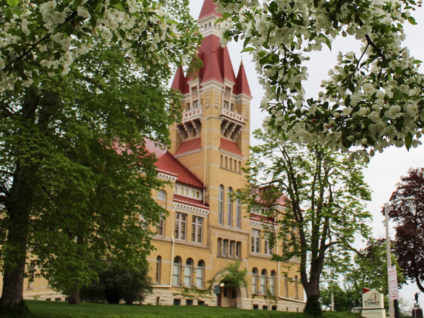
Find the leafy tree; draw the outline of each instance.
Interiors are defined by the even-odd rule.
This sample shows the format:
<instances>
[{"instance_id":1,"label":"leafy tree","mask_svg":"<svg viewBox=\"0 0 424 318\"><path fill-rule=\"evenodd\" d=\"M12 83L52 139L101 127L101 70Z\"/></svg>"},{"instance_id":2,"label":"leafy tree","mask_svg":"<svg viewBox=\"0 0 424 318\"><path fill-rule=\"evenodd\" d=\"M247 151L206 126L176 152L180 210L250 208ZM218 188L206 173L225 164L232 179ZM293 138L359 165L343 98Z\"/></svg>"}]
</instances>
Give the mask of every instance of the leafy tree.
<instances>
[{"instance_id":1,"label":"leafy tree","mask_svg":"<svg viewBox=\"0 0 424 318\"><path fill-rule=\"evenodd\" d=\"M404 145L408 148L419 146L424 124L423 76L419 71L419 66L422 62L414 58L402 43L405 38L403 23L417 24L411 14L422 2L413 0L391 1L349 0L272 0L268 1L216 0L223 15L221 30L223 46L231 39L244 41L244 51L251 53L260 75L260 82L266 91L261 107L270 113L264 124L270 130L287 133L293 142L303 142L312 146L318 143L331 149L347 151L354 148L352 158L373 156L375 152L393 145L400 147ZM309 77L305 63L309 59L308 52L320 51L325 44L331 49L332 42L340 36L358 40L361 44L361 51L358 55L352 52L339 53L336 64L329 72L329 78L322 82L323 89L316 98L305 100L304 81Z\"/></svg>"},{"instance_id":2,"label":"leafy tree","mask_svg":"<svg viewBox=\"0 0 424 318\"><path fill-rule=\"evenodd\" d=\"M164 65L151 60L151 67L140 67L125 55L124 49L97 41L90 50L76 59L66 76L50 74L40 71L39 80L23 90L21 94L5 90L0 99L0 109L3 116L0 125L0 171L1 189L0 200L6 207L0 225L1 262L3 274L2 306L10 308L22 301L24 272L28 249L37 256L36 263L43 268L42 275L75 296L77 304L79 288L96 277L96 269L93 265L105 256L122 257L131 261L144 256L150 249L148 224L157 222L164 211L151 197L151 190L162 186L162 182L158 180L153 156L147 154L144 147L145 138L167 144L168 126L175 118L174 106L180 97L164 86L172 71Z\"/></svg>"},{"instance_id":3,"label":"leafy tree","mask_svg":"<svg viewBox=\"0 0 424 318\"><path fill-rule=\"evenodd\" d=\"M340 287L339 284L335 283L330 287L320 290L320 298L321 304L329 308L330 308L332 303L331 295L333 292L334 302L334 307L335 311L347 311L354 306L355 302L351 294Z\"/></svg>"},{"instance_id":4,"label":"leafy tree","mask_svg":"<svg viewBox=\"0 0 424 318\"><path fill-rule=\"evenodd\" d=\"M387 266L386 243L385 239L370 239L366 247L355 255L353 263L347 269L345 276L345 282L346 290L350 291L356 301L356 305L360 305L360 299L363 287L380 290L384 295L388 295L388 279ZM403 272L398 263L395 256L392 254L392 264L397 267L398 282L400 286L405 283Z\"/></svg>"},{"instance_id":5,"label":"leafy tree","mask_svg":"<svg viewBox=\"0 0 424 318\"><path fill-rule=\"evenodd\" d=\"M277 136L264 133L258 130L254 132L255 137L264 143L251 148L251 156L249 164L249 187L243 191L242 198L250 207L250 212L265 205L270 206L268 217L279 223L279 230L272 236L285 242L282 247L282 255L274 255L274 260L287 261L297 256L300 261L300 276L307 298L305 313L317 317L321 316L321 306L319 302L319 282L330 246L333 250L331 254L336 255L342 263L357 235L369 236L370 230L366 222L371 217L369 213L364 211L364 200L370 200L370 192L363 176L362 169L365 165L360 162L349 162L346 155L337 153L320 146L305 148L290 142L280 143ZM278 200L284 204L283 211L274 205ZM337 261L335 256L332 260Z\"/></svg>"},{"instance_id":6,"label":"leafy tree","mask_svg":"<svg viewBox=\"0 0 424 318\"><path fill-rule=\"evenodd\" d=\"M227 264L222 276L220 278L225 284L226 287L232 288L243 287L247 287L248 283L247 282L247 269L245 268L244 270L240 270L241 264L240 260L235 262Z\"/></svg>"},{"instance_id":7,"label":"leafy tree","mask_svg":"<svg viewBox=\"0 0 424 318\"><path fill-rule=\"evenodd\" d=\"M128 304L132 304L136 301L142 301L145 297L146 294L152 292L152 282L148 272L149 265L147 261L143 260L133 268L131 264L113 261L108 263L106 270L98 273L99 280L88 286L82 288L81 293L81 298L86 301L106 301L110 304L118 304L122 299Z\"/></svg>"},{"instance_id":8,"label":"leafy tree","mask_svg":"<svg viewBox=\"0 0 424 318\"><path fill-rule=\"evenodd\" d=\"M392 206L389 211L389 217L397 223L396 228L396 237L394 243L394 252L401 268L403 269L405 277L415 282L420 290L424 292L423 282L424 280L424 182L422 169L410 169L407 176L403 176L397 186L390 199ZM410 197L413 200L405 200Z\"/></svg>"}]
</instances>

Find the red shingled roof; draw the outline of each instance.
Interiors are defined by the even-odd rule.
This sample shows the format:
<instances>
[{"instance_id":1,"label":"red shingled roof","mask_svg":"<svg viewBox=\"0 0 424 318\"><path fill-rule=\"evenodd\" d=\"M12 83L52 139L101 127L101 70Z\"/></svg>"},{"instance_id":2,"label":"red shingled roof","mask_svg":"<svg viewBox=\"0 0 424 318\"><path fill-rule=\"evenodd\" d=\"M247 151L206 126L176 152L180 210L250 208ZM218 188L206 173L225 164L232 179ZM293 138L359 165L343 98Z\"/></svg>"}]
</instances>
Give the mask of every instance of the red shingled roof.
<instances>
[{"instance_id":1,"label":"red shingled roof","mask_svg":"<svg viewBox=\"0 0 424 318\"><path fill-rule=\"evenodd\" d=\"M209 206L204 204L202 203L204 202L194 199L185 197L180 195L174 194L174 201L187 204L192 205L205 209L209 210Z\"/></svg>"},{"instance_id":2,"label":"red shingled roof","mask_svg":"<svg viewBox=\"0 0 424 318\"><path fill-rule=\"evenodd\" d=\"M178 176L177 181L194 187L200 188L204 188L204 184L192 173L182 164L166 149L161 149L160 145L150 140L146 139L146 143L145 147L149 153L154 153L158 159L155 165L159 170Z\"/></svg>"},{"instance_id":3,"label":"red shingled roof","mask_svg":"<svg viewBox=\"0 0 424 318\"><path fill-rule=\"evenodd\" d=\"M187 80L184 75L184 72L182 66L180 66L177 71L174 78L173 83L171 87L173 89L178 90L183 94L185 94L189 92L189 88Z\"/></svg>"},{"instance_id":4,"label":"red shingled roof","mask_svg":"<svg viewBox=\"0 0 424 318\"><path fill-rule=\"evenodd\" d=\"M221 69L222 77L230 81L235 84L236 83L236 79L233 67L229 53L228 49L229 48L225 47L224 48L220 48L221 54L221 65L220 63Z\"/></svg>"},{"instance_id":5,"label":"red shingled roof","mask_svg":"<svg viewBox=\"0 0 424 318\"><path fill-rule=\"evenodd\" d=\"M182 142L177 150L174 155L178 155L180 154L189 152L194 150L201 149L201 139L199 136L198 138L190 139Z\"/></svg>"},{"instance_id":6,"label":"red shingled roof","mask_svg":"<svg viewBox=\"0 0 424 318\"><path fill-rule=\"evenodd\" d=\"M215 4L213 0L205 0L199 17L199 20L210 16L213 15L220 18L222 15L216 12L217 5Z\"/></svg>"},{"instance_id":7,"label":"red shingled roof","mask_svg":"<svg viewBox=\"0 0 424 318\"><path fill-rule=\"evenodd\" d=\"M221 138L220 149L242 156L244 156L243 155L238 146L235 142L224 138Z\"/></svg>"},{"instance_id":8,"label":"red shingled roof","mask_svg":"<svg viewBox=\"0 0 424 318\"><path fill-rule=\"evenodd\" d=\"M234 89L234 94L237 95L244 94L250 97L252 97L249 85L245 71L244 67L243 62L241 62L239 70L236 81L236 85Z\"/></svg>"}]
</instances>

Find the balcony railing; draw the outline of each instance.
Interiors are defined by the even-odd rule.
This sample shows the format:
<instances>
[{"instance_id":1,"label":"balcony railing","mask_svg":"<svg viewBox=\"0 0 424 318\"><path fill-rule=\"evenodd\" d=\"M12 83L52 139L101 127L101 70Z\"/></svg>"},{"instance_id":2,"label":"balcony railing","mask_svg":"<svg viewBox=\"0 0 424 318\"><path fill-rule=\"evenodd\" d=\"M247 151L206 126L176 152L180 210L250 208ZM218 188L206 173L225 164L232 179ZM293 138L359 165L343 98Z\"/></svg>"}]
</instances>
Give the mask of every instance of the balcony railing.
<instances>
[{"instance_id":1,"label":"balcony railing","mask_svg":"<svg viewBox=\"0 0 424 318\"><path fill-rule=\"evenodd\" d=\"M221 108L221 115L223 115L230 118L240 122L244 122L244 116L240 114L239 115L236 111L232 111L230 110L225 108Z\"/></svg>"},{"instance_id":2,"label":"balcony railing","mask_svg":"<svg viewBox=\"0 0 424 318\"><path fill-rule=\"evenodd\" d=\"M201 118L203 113L202 111L202 107L200 105L199 107L194 109L188 110L183 111L182 121L185 122L193 120L199 118Z\"/></svg>"}]
</instances>

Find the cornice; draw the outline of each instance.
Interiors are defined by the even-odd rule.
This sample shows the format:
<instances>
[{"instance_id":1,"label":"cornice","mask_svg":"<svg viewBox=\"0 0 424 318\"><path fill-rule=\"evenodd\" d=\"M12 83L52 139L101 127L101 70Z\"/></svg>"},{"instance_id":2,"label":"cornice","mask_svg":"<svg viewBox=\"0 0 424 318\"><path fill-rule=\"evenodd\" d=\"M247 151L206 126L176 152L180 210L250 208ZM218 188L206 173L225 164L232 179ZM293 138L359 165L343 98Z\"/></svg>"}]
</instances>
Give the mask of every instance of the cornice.
<instances>
[{"instance_id":1,"label":"cornice","mask_svg":"<svg viewBox=\"0 0 424 318\"><path fill-rule=\"evenodd\" d=\"M191 205L178 202L174 202L174 205L176 212L184 212L192 214L194 214L202 216L208 216L210 211L206 209L198 207L193 206Z\"/></svg>"}]
</instances>

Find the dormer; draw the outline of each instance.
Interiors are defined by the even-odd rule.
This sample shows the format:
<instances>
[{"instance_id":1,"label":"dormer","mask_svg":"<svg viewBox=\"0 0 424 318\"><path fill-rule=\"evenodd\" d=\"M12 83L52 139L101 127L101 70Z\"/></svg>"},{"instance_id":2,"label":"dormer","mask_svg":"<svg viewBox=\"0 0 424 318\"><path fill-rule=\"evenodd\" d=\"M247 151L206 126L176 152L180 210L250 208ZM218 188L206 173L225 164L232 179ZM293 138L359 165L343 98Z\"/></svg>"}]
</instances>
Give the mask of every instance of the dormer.
<instances>
[{"instance_id":1,"label":"dormer","mask_svg":"<svg viewBox=\"0 0 424 318\"><path fill-rule=\"evenodd\" d=\"M220 24L215 21L223 16L216 12L217 5L215 4L213 0L205 0L198 20L199 25L201 34L205 37L213 34L219 37Z\"/></svg>"}]
</instances>

